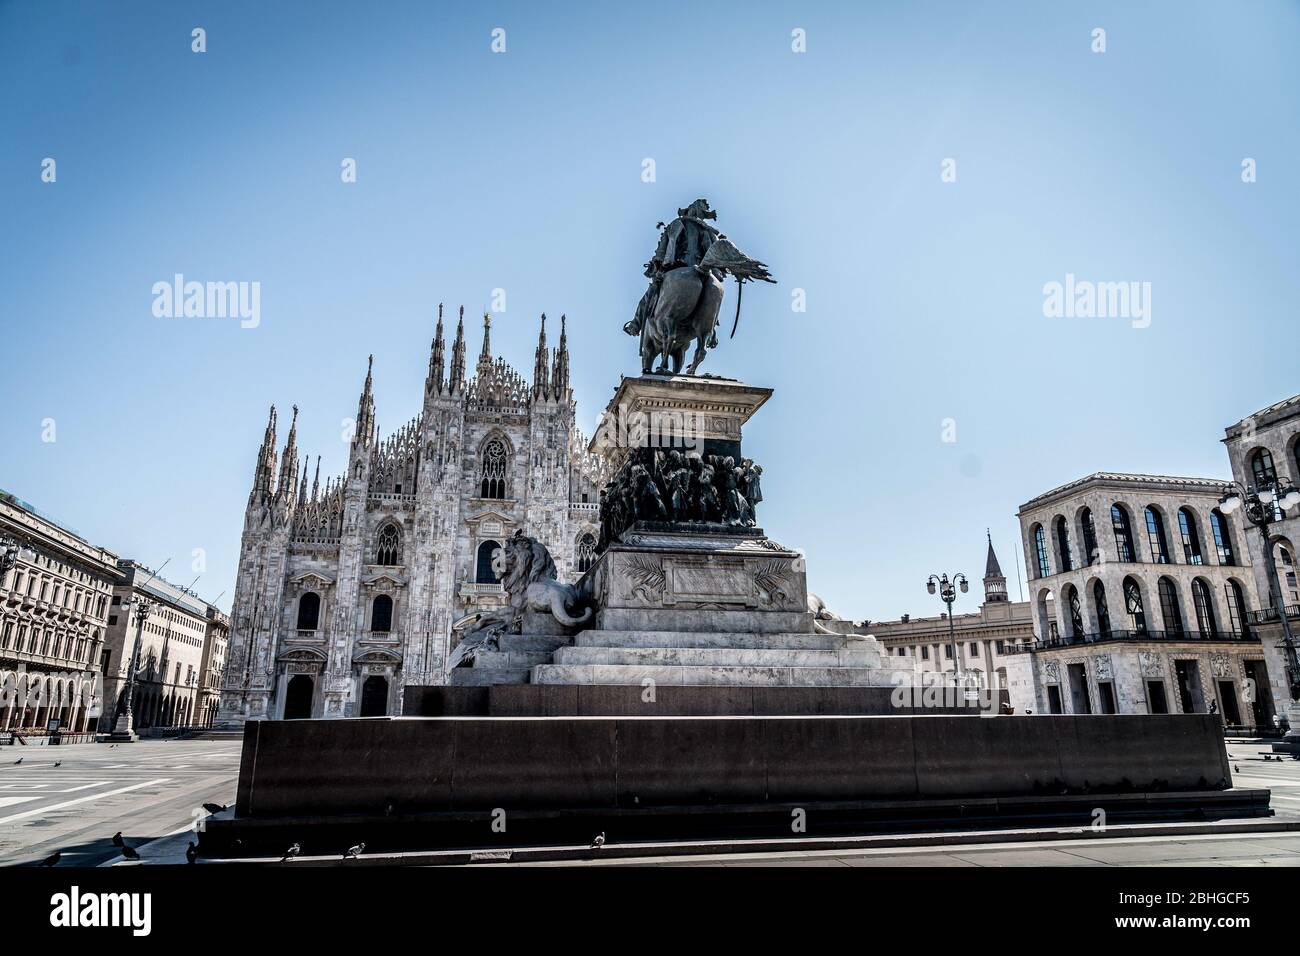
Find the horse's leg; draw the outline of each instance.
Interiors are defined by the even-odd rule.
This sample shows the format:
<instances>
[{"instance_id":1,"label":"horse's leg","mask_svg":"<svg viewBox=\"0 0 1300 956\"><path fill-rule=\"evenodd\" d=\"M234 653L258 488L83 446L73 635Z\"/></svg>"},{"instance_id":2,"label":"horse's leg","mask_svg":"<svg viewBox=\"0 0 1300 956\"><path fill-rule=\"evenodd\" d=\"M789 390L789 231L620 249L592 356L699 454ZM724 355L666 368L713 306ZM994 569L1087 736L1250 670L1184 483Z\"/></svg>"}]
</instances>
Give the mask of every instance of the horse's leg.
<instances>
[{"instance_id":1,"label":"horse's leg","mask_svg":"<svg viewBox=\"0 0 1300 956\"><path fill-rule=\"evenodd\" d=\"M661 359L659 367L655 370L657 374L667 374L669 370L672 344L671 336L666 336L662 345L660 356Z\"/></svg>"},{"instance_id":2,"label":"horse's leg","mask_svg":"<svg viewBox=\"0 0 1300 956\"><path fill-rule=\"evenodd\" d=\"M683 365L685 357L685 348L681 348L675 350L672 354L672 370L673 374L679 374Z\"/></svg>"},{"instance_id":3,"label":"horse's leg","mask_svg":"<svg viewBox=\"0 0 1300 956\"><path fill-rule=\"evenodd\" d=\"M688 374L694 375L699 365L707 353L707 341L717 325L717 317L722 302L723 284L710 274L705 278L700 296L691 315L691 327L695 330L697 338L697 347Z\"/></svg>"},{"instance_id":4,"label":"horse's leg","mask_svg":"<svg viewBox=\"0 0 1300 956\"><path fill-rule=\"evenodd\" d=\"M707 331L698 337L696 349L690 366L686 373L694 376L699 365L707 353L706 343Z\"/></svg>"}]
</instances>

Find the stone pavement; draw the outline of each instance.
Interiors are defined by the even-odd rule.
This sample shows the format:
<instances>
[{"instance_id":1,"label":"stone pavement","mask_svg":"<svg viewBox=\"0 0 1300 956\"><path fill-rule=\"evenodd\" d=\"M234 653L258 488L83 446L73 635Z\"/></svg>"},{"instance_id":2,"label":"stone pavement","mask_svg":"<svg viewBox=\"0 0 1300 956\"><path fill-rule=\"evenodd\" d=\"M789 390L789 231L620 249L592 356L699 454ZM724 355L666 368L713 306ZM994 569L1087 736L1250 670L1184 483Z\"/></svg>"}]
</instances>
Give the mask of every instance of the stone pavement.
<instances>
[{"instance_id":1,"label":"stone pavement","mask_svg":"<svg viewBox=\"0 0 1300 956\"><path fill-rule=\"evenodd\" d=\"M120 850L111 845L112 834L121 830L125 841L134 847L190 827L204 814L202 803L228 804L234 801L241 743L237 740L205 741L150 740L121 745L89 744L55 747L0 747L0 867L38 861L59 849L63 854L61 865L93 866L120 857Z\"/></svg>"}]
</instances>

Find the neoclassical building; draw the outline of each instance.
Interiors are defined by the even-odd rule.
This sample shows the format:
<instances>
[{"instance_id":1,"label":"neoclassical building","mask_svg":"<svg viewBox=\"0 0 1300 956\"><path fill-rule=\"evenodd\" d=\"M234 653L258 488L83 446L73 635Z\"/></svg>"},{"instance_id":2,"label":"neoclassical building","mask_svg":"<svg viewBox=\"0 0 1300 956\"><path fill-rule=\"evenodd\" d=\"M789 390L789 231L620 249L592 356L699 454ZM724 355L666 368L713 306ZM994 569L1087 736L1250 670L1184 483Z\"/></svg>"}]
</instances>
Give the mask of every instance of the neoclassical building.
<instances>
[{"instance_id":1,"label":"neoclassical building","mask_svg":"<svg viewBox=\"0 0 1300 956\"><path fill-rule=\"evenodd\" d=\"M1021 506L1019 513L1036 633L1017 694L1015 674L1011 681L1018 708L1045 713L1156 713L1218 710L1230 726L1270 725L1273 711L1270 677L1259 638L1250 627L1248 612L1259 605L1246 537L1239 515L1225 515L1219 508L1222 480L1099 472L1039 495Z\"/></svg>"},{"instance_id":2,"label":"neoclassical building","mask_svg":"<svg viewBox=\"0 0 1300 956\"><path fill-rule=\"evenodd\" d=\"M96 730L101 702L94 676L101 663L112 591L119 578L117 555L90 543L20 499L0 491L0 548L15 547L16 564L0 578L0 719L0 731L42 731L55 719L63 731Z\"/></svg>"},{"instance_id":3,"label":"neoclassical building","mask_svg":"<svg viewBox=\"0 0 1300 956\"><path fill-rule=\"evenodd\" d=\"M518 530L543 540L555 559L562 579L572 579L592 561L598 533L598 489L604 484L603 461L586 453L586 441L576 428L564 317L557 347L548 349L543 315L531 383L491 352L490 318L485 315L482 346L472 378L467 378L463 309L447 362L441 307L417 415L382 439L376 424L372 370L366 371L345 473L321 483L318 462L310 486L296 441L296 410L277 466L277 415L273 407L257 457L244 523L219 721L226 726L253 719L400 714L403 685L447 683L444 669L452 623L483 605L501 604L505 598L491 566L492 551Z\"/></svg>"},{"instance_id":4,"label":"neoclassical building","mask_svg":"<svg viewBox=\"0 0 1300 956\"><path fill-rule=\"evenodd\" d=\"M1269 406L1226 428L1224 439L1234 480L1251 491L1282 479L1300 483L1300 394ZM1247 529L1243 547L1249 558L1260 603L1247 619L1258 633L1266 655L1278 710L1289 710L1292 729L1300 729L1300 704L1294 699L1286 677L1286 655L1281 643L1282 626L1271 596L1265 537L1253 525ZM1300 506L1288 511L1276 506L1275 519L1268 527L1268 549L1272 551L1277 584L1293 633L1300 639L1300 589L1297 585L1296 548L1300 540Z\"/></svg>"},{"instance_id":5,"label":"neoclassical building","mask_svg":"<svg viewBox=\"0 0 1300 956\"><path fill-rule=\"evenodd\" d=\"M211 616L221 613L186 588L170 583L136 561L125 559L118 561L120 580L115 586L110 604L102 669L104 674L105 729L111 729L117 716L125 707L130 665L134 655L136 670L132 701L133 726L137 730L198 725L206 657L213 649L207 640ZM147 602L149 610L144 620L138 622L135 608Z\"/></svg>"},{"instance_id":6,"label":"neoclassical building","mask_svg":"<svg viewBox=\"0 0 1300 956\"><path fill-rule=\"evenodd\" d=\"M1033 640L1034 630L1030 602L1010 602L1006 579L989 538L983 582L984 601L977 612L953 615L951 633L947 614L919 617L908 615L896 621L871 622L866 629L881 642L887 655L910 658L916 671L955 674L960 666L961 674L980 686L996 690L1004 702L1009 702L1005 692L1008 685L1007 661L1016 646Z\"/></svg>"}]
</instances>

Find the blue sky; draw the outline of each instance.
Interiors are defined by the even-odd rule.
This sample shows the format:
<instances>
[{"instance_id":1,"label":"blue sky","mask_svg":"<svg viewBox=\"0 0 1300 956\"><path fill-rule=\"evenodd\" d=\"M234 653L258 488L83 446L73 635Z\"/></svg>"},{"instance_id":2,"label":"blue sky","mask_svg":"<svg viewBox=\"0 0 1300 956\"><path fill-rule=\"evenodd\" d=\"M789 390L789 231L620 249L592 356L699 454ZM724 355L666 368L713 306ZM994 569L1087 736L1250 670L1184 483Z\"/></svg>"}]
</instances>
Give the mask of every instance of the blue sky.
<instances>
[{"instance_id":1,"label":"blue sky","mask_svg":"<svg viewBox=\"0 0 1300 956\"><path fill-rule=\"evenodd\" d=\"M1019 503L1096 469L1227 477L1221 428L1298 390L1292 334L1297 293L1300 6L1294 3L1084 3L564 4L122 3L0 2L0 250L4 356L0 395L0 484L114 550L189 581L192 550L207 552L199 593L229 606L244 508L268 404L301 405L299 444L334 474L347 460L339 422L354 413L368 353L374 352L379 425L387 432L417 414L437 302L477 315L503 287L508 310L494 319L493 346L524 373L530 370L539 312L567 313L580 425L588 432L620 376L638 371L634 343L620 331L640 296L657 223L699 195L711 199L724 232L771 267L780 285L748 289L740 330L703 368L776 389L746 432L747 451L765 465L763 525L777 541L807 550L811 586L845 617L881 619L942 609L922 588L932 570L982 574L987 525L1013 583ZM154 317L151 287L178 272L193 280L261 282L261 324ZM1151 321L1043 317L1043 285L1071 274L1086 280L1151 282ZM344 157L357 159L357 183L339 181ZM207 30L207 53L191 52L193 27ZM1257 161L1258 182L1240 181L1245 157ZM806 30L807 53L791 52L793 29ZM44 158L56 159L57 182L41 182ZM506 30L506 53L489 49L495 27ZM806 290L807 312L791 311L794 288ZM1106 29L1106 53L1091 51L1095 27ZM944 159L956 159L956 182L940 181ZM943 419L955 419L957 442L942 442ZM656 160L656 182L641 181L645 157Z\"/></svg>"}]
</instances>

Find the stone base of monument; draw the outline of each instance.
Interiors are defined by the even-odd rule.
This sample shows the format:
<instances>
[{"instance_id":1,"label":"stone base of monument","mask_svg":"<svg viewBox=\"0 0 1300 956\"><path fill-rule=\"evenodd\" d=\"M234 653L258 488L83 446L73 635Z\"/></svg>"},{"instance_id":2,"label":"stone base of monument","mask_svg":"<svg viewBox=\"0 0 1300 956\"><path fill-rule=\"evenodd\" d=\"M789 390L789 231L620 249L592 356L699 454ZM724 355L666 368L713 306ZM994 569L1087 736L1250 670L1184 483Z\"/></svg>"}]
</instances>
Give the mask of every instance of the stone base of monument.
<instances>
[{"instance_id":1,"label":"stone base of monument","mask_svg":"<svg viewBox=\"0 0 1300 956\"><path fill-rule=\"evenodd\" d=\"M235 816L209 820L199 842L204 855L279 856L290 843L300 843L303 856L326 855L365 841L368 853L456 847L488 848L585 843L603 831L610 842L791 836L796 810L808 836L1020 825L1087 826L1103 808L1108 822L1268 815L1268 791L1231 789L1231 772L1217 716L1193 714L1148 716L922 717L720 717L384 718L254 722L246 725Z\"/></svg>"},{"instance_id":2,"label":"stone base of monument","mask_svg":"<svg viewBox=\"0 0 1300 956\"><path fill-rule=\"evenodd\" d=\"M408 686L404 689L403 714L409 717L557 717L628 716L636 717L723 716L743 717L840 715L848 716L979 715L981 704L969 702L952 693L943 700L926 704L897 699L893 688L877 686L828 686L659 684L652 687L639 684L525 684L501 682L444 686Z\"/></svg>"}]
</instances>

